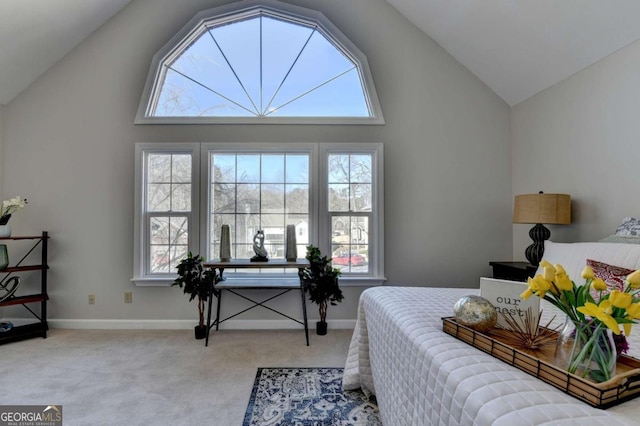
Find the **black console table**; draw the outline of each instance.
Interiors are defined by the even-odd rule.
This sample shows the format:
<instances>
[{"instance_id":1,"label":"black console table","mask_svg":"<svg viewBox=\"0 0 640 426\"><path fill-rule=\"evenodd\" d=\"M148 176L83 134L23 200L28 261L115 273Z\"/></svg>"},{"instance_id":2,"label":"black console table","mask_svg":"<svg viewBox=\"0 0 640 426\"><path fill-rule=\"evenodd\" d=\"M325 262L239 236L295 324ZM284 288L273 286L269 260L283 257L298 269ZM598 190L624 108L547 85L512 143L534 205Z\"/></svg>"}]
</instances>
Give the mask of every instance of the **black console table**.
<instances>
[{"instance_id":1,"label":"black console table","mask_svg":"<svg viewBox=\"0 0 640 426\"><path fill-rule=\"evenodd\" d=\"M230 280L221 281L211 288L208 301L207 332L205 346L208 346L209 334L211 328L215 325L217 331L219 324L256 307L260 306L298 323L304 326L306 343L309 347L308 325L306 307L306 290L301 280L296 283L271 279L246 283ZM233 259L229 261L214 260L205 262L203 266L207 268L217 269L222 277L224 269L298 269L298 274L301 279L302 270L310 266L306 259L298 259L294 261L287 261L283 259L276 259L265 262L253 262L248 259ZM303 316L303 322L263 304L293 290L300 290ZM254 304L250 307L220 320L221 303L223 291L228 291ZM241 290L280 290L277 294L261 301L254 300L240 293ZM212 309L212 300L215 295L217 299L217 309L215 322L211 323Z\"/></svg>"}]
</instances>

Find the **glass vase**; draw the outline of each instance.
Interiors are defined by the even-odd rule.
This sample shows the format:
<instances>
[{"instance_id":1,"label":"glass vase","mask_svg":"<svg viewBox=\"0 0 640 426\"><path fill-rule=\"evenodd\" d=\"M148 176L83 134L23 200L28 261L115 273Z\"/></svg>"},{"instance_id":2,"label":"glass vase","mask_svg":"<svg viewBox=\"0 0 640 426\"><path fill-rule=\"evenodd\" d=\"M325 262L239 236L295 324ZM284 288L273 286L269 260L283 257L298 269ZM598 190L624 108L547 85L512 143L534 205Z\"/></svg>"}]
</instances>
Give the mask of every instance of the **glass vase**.
<instances>
[{"instance_id":1,"label":"glass vase","mask_svg":"<svg viewBox=\"0 0 640 426\"><path fill-rule=\"evenodd\" d=\"M570 373L598 383L607 381L616 375L617 353L612 331L604 325L597 325L592 322L586 322L574 321L567 317L564 326L559 334L556 346L556 351L554 359L554 364Z\"/></svg>"}]
</instances>

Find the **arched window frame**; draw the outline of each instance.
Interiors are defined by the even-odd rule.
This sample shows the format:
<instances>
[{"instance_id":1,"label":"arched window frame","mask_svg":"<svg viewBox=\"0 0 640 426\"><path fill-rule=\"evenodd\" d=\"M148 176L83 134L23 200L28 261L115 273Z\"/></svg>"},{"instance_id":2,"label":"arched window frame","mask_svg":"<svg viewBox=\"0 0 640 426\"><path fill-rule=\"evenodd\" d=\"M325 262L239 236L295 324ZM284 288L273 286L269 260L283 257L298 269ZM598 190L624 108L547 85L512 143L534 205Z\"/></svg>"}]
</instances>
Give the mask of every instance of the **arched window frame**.
<instances>
[{"instance_id":1,"label":"arched window frame","mask_svg":"<svg viewBox=\"0 0 640 426\"><path fill-rule=\"evenodd\" d=\"M197 14L154 55L134 124L346 124L385 124L366 56L334 25L321 12L272 0L247 0L206 10ZM357 66L365 98L371 115L367 117L206 117L183 116L175 117L162 117L150 115L158 98L163 83L164 64L170 62L186 49L210 27L238 20L245 16L251 16L263 12L279 18L312 26L329 40Z\"/></svg>"}]
</instances>

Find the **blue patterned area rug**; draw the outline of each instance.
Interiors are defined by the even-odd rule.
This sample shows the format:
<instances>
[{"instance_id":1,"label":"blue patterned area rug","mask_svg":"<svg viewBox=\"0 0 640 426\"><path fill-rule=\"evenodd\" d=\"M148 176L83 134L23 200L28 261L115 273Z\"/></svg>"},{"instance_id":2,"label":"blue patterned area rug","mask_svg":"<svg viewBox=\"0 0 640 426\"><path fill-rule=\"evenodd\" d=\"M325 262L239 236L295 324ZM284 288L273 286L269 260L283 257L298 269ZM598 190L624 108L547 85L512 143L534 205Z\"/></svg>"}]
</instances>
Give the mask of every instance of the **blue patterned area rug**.
<instances>
[{"instance_id":1,"label":"blue patterned area rug","mask_svg":"<svg viewBox=\"0 0 640 426\"><path fill-rule=\"evenodd\" d=\"M257 373L248 407L245 416L243 426L322 426L326 425L347 426L365 426L382 425L378 413L378 408L374 401L369 401L361 391L342 391L343 368L259 368Z\"/></svg>"}]
</instances>

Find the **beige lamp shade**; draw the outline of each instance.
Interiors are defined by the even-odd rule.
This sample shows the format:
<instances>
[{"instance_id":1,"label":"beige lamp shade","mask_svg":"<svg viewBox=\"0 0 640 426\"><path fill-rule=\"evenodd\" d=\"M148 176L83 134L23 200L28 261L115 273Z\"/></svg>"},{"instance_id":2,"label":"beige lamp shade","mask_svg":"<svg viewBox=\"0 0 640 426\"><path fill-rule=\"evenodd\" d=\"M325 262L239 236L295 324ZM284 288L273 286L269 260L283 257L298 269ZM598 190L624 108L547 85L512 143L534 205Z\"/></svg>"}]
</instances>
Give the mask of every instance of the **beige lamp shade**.
<instances>
[{"instance_id":1,"label":"beige lamp shade","mask_svg":"<svg viewBox=\"0 0 640 426\"><path fill-rule=\"evenodd\" d=\"M513 215L513 223L534 224L571 224L571 208L570 195L566 194L549 194L541 192L537 194L528 194L515 196Z\"/></svg>"}]
</instances>

